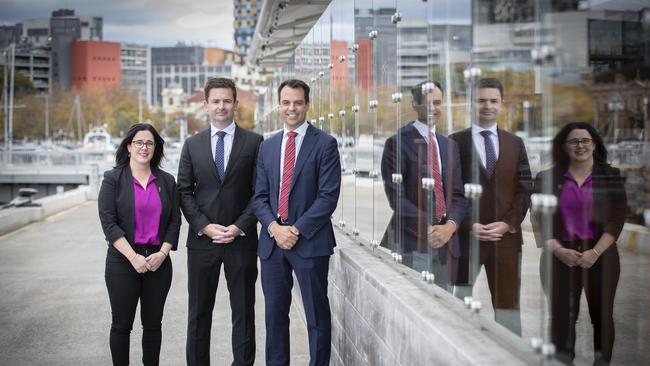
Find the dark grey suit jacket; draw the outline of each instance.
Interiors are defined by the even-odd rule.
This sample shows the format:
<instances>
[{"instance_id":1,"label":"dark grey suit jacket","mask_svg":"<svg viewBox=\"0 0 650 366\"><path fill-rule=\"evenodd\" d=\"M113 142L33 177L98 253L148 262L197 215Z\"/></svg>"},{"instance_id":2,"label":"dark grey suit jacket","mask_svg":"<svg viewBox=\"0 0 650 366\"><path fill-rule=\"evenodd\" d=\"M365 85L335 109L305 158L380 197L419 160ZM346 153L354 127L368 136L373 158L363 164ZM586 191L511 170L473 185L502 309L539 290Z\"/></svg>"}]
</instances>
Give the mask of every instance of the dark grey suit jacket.
<instances>
[{"instance_id":1,"label":"dark grey suit jacket","mask_svg":"<svg viewBox=\"0 0 650 366\"><path fill-rule=\"evenodd\" d=\"M177 181L182 212L189 224L187 243L188 248L199 249L211 249L214 245L208 236L198 234L207 224L214 223L226 226L233 224L246 234L237 238L230 246L233 249L256 251L258 242L256 225L257 220L252 210L251 205L254 189L258 148L263 139L261 135L236 126L233 143L223 182L219 178L212 154L209 128L187 139L183 147L180 160Z\"/></svg>"}]
</instances>

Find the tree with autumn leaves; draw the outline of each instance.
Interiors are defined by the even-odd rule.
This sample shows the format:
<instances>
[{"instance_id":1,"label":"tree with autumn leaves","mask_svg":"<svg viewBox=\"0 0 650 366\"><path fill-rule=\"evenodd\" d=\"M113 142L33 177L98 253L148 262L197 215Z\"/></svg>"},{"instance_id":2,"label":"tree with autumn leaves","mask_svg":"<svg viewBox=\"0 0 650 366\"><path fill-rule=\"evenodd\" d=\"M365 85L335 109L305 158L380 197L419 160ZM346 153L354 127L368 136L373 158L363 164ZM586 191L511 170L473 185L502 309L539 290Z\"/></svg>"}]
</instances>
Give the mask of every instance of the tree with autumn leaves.
<instances>
[{"instance_id":1,"label":"tree with autumn leaves","mask_svg":"<svg viewBox=\"0 0 650 366\"><path fill-rule=\"evenodd\" d=\"M49 124L50 138L78 140L94 126L106 125L110 134L117 137L123 136L132 124L138 121L139 105L137 97L126 92L119 87L97 88L87 88L66 90L55 84L46 99L49 106ZM13 125L13 137L15 141L28 140L41 140L45 138L45 119L46 97L37 94L30 80L16 72ZM181 112L165 116L162 112L148 107L146 102L142 102L142 120L151 124L168 137L177 138L179 134L178 120L183 117L188 123L188 133L193 134L207 127L207 122L195 116L186 115ZM235 117L240 126L251 129L255 126L254 118L255 102L241 100ZM79 97L79 106L81 125L81 137L78 134L75 99ZM0 107L0 115L4 114Z\"/></svg>"}]
</instances>

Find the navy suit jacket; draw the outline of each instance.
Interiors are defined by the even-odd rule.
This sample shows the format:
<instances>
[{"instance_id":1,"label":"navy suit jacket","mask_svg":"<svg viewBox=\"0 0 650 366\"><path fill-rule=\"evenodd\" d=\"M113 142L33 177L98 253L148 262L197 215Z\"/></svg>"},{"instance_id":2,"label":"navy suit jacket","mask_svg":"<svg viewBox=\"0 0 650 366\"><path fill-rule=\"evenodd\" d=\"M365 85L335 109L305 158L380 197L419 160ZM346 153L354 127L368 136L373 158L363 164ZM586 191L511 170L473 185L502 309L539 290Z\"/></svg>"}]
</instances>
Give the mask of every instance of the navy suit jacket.
<instances>
[{"instance_id":1,"label":"navy suit jacket","mask_svg":"<svg viewBox=\"0 0 650 366\"><path fill-rule=\"evenodd\" d=\"M428 161L428 144L411 122L401 128L385 142L381 163L381 170L385 191L391 207L394 211L382 241L382 246L394 250L395 241L400 240L404 254L417 250L424 253L428 245L427 230L432 220L431 216L435 207L432 203L434 199L433 192L425 191L422 187L422 179L431 177ZM457 231L451 238L447 247L454 258L460 256L460 248L457 233L465 214L467 202L464 196L461 175L459 151L456 142L436 133L436 139L439 147L442 170L443 187L448 218L456 223ZM402 174L402 183L392 183L392 176L395 172ZM443 257L443 251L439 251L440 257Z\"/></svg>"},{"instance_id":2,"label":"navy suit jacket","mask_svg":"<svg viewBox=\"0 0 650 366\"><path fill-rule=\"evenodd\" d=\"M300 231L300 237L293 249L302 257L307 258L331 255L336 244L331 220L331 216L336 208L340 191L341 177L340 159L336 139L309 124L297 157L289 199L289 213L288 222ZM263 259L267 259L276 245L275 240L268 234L268 226L277 219L280 178L280 159L283 131L262 142L257 162L257 175L253 205L254 211L262 226L259 242L258 255Z\"/></svg>"}]
</instances>

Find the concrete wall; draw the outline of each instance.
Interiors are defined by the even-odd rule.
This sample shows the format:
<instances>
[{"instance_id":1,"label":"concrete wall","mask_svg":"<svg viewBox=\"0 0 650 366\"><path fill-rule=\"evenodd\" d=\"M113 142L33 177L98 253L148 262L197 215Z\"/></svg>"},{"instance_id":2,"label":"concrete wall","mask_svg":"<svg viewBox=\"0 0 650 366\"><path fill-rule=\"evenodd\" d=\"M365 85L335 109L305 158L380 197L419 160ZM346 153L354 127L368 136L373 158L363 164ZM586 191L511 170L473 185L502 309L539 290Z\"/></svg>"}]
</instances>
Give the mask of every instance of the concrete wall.
<instances>
[{"instance_id":1,"label":"concrete wall","mask_svg":"<svg viewBox=\"0 0 650 366\"><path fill-rule=\"evenodd\" d=\"M414 271L392 262L389 256L379 249L373 251L354 242L341 232L337 232L338 245L330 261L329 293L332 315L332 356L331 365L366 365L370 366L395 365L413 366L422 365L523 365L540 363L540 358L522 341L504 329L490 326L493 321L472 313L463 307L459 300L433 285L424 283ZM294 286L294 303L303 311L298 286Z\"/></svg>"},{"instance_id":2,"label":"concrete wall","mask_svg":"<svg viewBox=\"0 0 650 366\"><path fill-rule=\"evenodd\" d=\"M27 207L11 208L0 210L0 236L18 229L30 223L42 220L51 215L73 207L86 201L89 195L89 186L80 186L77 188L63 193L42 198L34 201L36 203L40 203L40 207Z\"/></svg>"}]
</instances>

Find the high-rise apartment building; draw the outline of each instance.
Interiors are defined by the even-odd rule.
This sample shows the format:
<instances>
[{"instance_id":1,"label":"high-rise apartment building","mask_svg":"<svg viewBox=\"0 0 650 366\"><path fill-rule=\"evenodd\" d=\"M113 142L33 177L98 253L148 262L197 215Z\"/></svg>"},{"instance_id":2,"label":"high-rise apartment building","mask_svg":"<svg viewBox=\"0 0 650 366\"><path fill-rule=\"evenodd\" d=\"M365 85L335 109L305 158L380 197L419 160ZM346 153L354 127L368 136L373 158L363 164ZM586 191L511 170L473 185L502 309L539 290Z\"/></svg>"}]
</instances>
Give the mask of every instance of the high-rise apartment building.
<instances>
[{"instance_id":1,"label":"high-rise apartment building","mask_svg":"<svg viewBox=\"0 0 650 366\"><path fill-rule=\"evenodd\" d=\"M234 41L235 46L233 51L236 64L243 65L246 63L246 59L254 34L258 18L261 11L263 0L234 0Z\"/></svg>"},{"instance_id":2,"label":"high-rise apartment building","mask_svg":"<svg viewBox=\"0 0 650 366\"><path fill-rule=\"evenodd\" d=\"M120 52L121 66L121 83L123 90L132 95L137 96L149 105L152 105L151 82L151 50L149 46L125 43L122 43Z\"/></svg>"}]
</instances>

